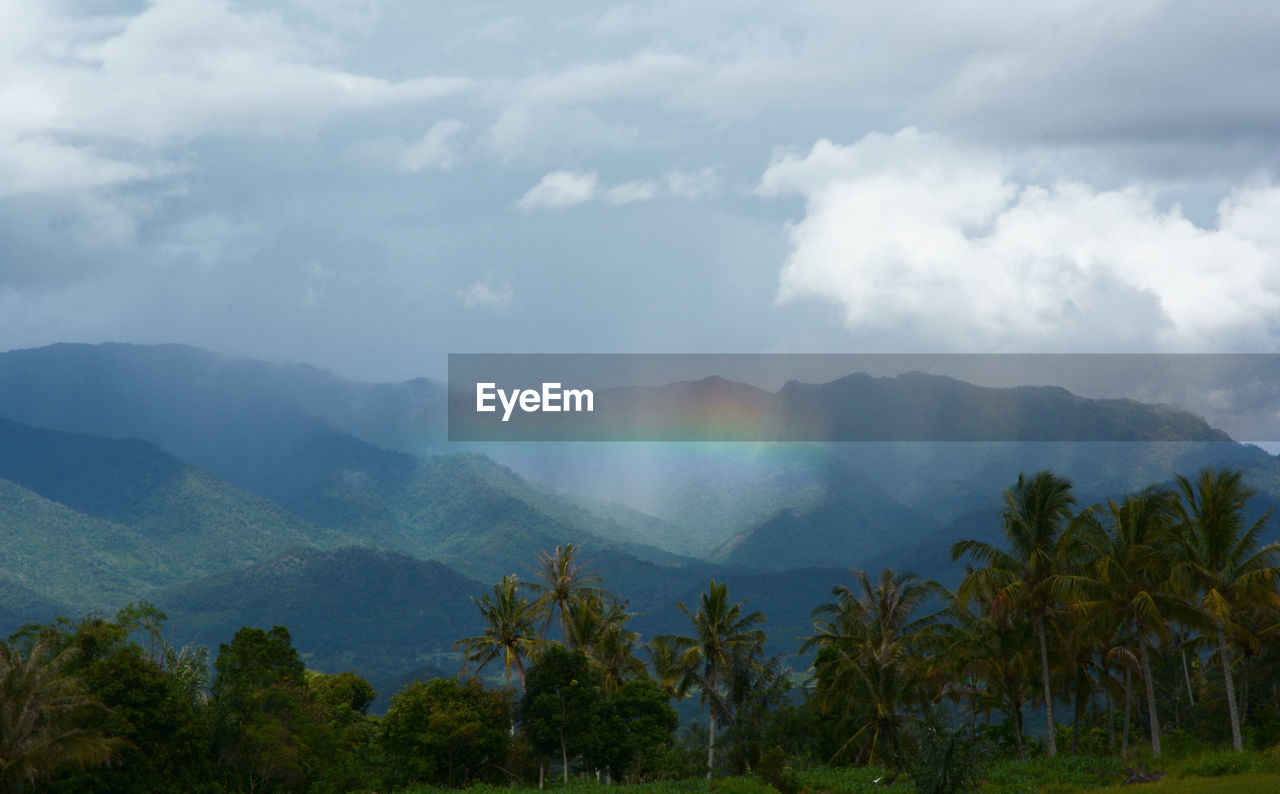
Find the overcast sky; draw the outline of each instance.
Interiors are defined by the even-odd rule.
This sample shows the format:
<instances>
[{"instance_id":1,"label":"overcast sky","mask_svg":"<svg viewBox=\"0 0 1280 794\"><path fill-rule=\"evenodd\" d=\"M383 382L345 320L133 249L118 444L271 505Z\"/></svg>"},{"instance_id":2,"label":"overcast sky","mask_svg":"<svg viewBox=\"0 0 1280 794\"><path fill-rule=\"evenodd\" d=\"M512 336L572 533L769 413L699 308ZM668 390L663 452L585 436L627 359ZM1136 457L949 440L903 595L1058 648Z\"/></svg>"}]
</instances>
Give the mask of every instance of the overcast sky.
<instances>
[{"instance_id":1,"label":"overcast sky","mask_svg":"<svg viewBox=\"0 0 1280 794\"><path fill-rule=\"evenodd\" d=\"M447 352L1280 352L1280 4L1131 1L1035 2L452 3L387 0L80 2L0 0L0 350L68 341L180 342L268 359L305 361L368 380L443 374Z\"/></svg>"}]
</instances>

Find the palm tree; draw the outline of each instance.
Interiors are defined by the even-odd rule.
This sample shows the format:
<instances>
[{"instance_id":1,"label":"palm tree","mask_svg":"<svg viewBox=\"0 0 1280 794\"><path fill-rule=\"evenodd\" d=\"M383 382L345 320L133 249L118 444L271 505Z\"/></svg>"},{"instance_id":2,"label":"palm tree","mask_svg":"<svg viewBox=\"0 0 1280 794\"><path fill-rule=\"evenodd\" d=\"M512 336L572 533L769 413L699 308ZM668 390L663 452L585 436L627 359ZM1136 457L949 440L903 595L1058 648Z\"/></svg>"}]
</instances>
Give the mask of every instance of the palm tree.
<instances>
[{"instance_id":1,"label":"palm tree","mask_svg":"<svg viewBox=\"0 0 1280 794\"><path fill-rule=\"evenodd\" d=\"M613 694L627 678L644 676L645 664L633 654L640 634L626 628L626 623L636 614L627 611L628 602L603 591L598 591L581 597L576 609L570 613L568 643L573 647L583 650L591 664L601 673L601 687L605 694Z\"/></svg>"},{"instance_id":2,"label":"palm tree","mask_svg":"<svg viewBox=\"0 0 1280 794\"><path fill-rule=\"evenodd\" d=\"M1194 482L1181 475L1176 477L1178 530L1176 535L1177 557L1173 569L1174 578L1187 594L1195 598L1202 613L1216 635L1219 661L1222 667L1234 750L1243 750L1243 745L1232 670L1230 639L1247 640L1248 636L1239 618L1251 609L1277 600L1276 585L1280 578L1277 556L1280 544L1260 545L1260 535L1270 515L1270 511L1246 528L1244 515L1247 502L1254 492L1244 485L1241 471L1204 468Z\"/></svg>"},{"instance_id":3,"label":"palm tree","mask_svg":"<svg viewBox=\"0 0 1280 794\"><path fill-rule=\"evenodd\" d=\"M984 609L978 628L977 645L982 649L975 657L978 670L982 672L1000 699L1006 712L1013 718L1019 758L1025 757L1024 739L1025 731L1023 707L1031 698L1029 683L1033 678L1036 656L1035 633L1031 622L1023 613L1009 605L992 605L988 601L988 608Z\"/></svg>"},{"instance_id":4,"label":"palm tree","mask_svg":"<svg viewBox=\"0 0 1280 794\"><path fill-rule=\"evenodd\" d=\"M682 696L680 684L684 674L679 665L679 657L681 653L681 646L674 636L664 635L655 637L643 647L648 658L651 677L663 692L672 698L678 698Z\"/></svg>"},{"instance_id":5,"label":"palm tree","mask_svg":"<svg viewBox=\"0 0 1280 794\"><path fill-rule=\"evenodd\" d=\"M514 574L505 576L494 586L492 594L486 594L480 599L472 599L479 609L484 625L483 634L459 640L452 647L463 650L465 664L475 663L477 672L498 657L503 658L508 685L511 680L511 667L516 667L521 690L524 690L525 674L524 660L535 654L543 644L536 629L542 615L536 605L520 594L521 584Z\"/></svg>"},{"instance_id":6,"label":"palm tree","mask_svg":"<svg viewBox=\"0 0 1280 794\"><path fill-rule=\"evenodd\" d=\"M1087 550L1089 571L1060 578L1062 595L1074 601L1073 610L1088 628L1107 634L1113 641L1135 645L1146 696L1152 751L1157 756L1161 754L1160 733L1155 687L1151 671L1149 647L1153 640L1169 641L1172 620L1195 620L1185 600L1177 598L1170 588L1170 558L1167 547L1172 519L1173 494L1155 486L1140 493L1127 495L1121 502L1108 501L1105 512L1092 507L1081 516L1074 535Z\"/></svg>"},{"instance_id":7,"label":"palm tree","mask_svg":"<svg viewBox=\"0 0 1280 794\"><path fill-rule=\"evenodd\" d=\"M730 602L726 584L716 582L713 578L708 589L702 593L698 610L692 611L681 602L677 604L678 609L689 618L693 631L692 635L658 638L659 644L669 644L676 653L677 666L683 672L678 692L682 695L695 685L700 689L702 705L709 708L709 737L706 776L711 777L714 762L716 723L723 716L718 705L721 701L721 688L736 662L755 658L764 644L765 634L759 626L765 622L764 614L758 611L744 613L742 602Z\"/></svg>"},{"instance_id":8,"label":"palm tree","mask_svg":"<svg viewBox=\"0 0 1280 794\"><path fill-rule=\"evenodd\" d=\"M888 568L881 572L879 582L874 585L862 570L850 570L857 583L856 589L839 584L831 590L837 601L825 603L814 610L814 615L829 615L835 623L850 627L858 626L874 641L889 639L896 640L914 633L935 622L935 615L916 617L919 608L936 589L935 584L912 573L896 573Z\"/></svg>"},{"instance_id":9,"label":"palm tree","mask_svg":"<svg viewBox=\"0 0 1280 794\"><path fill-rule=\"evenodd\" d=\"M33 791L39 781L66 767L98 765L107 762L119 744L84 724L93 712L105 710L100 703L86 692L79 679L65 673L64 669L76 655L74 647L55 653L42 638L32 645L26 656L13 644L0 642L0 790L7 793Z\"/></svg>"},{"instance_id":10,"label":"palm tree","mask_svg":"<svg viewBox=\"0 0 1280 794\"><path fill-rule=\"evenodd\" d=\"M970 571L959 589L959 595L965 599L977 591L993 593L996 598L1020 604L1031 617L1040 648L1041 674L1046 709L1048 754L1052 757L1057 751L1047 635L1047 625L1056 607L1053 591L1057 579L1065 570L1067 561L1059 542L1062 531L1069 520L1075 503L1069 480L1046 470L1028 478L1020 474L1014 488L1004 491L1001 515L1008 551L978 540L961 540L951 547L951 557L954 562L964 555L984 566Z\"/></svg>"},{"instance_id":11,"label":"palm tree","mask_svg":"<svg viewBox=\"0 0 1280 794\"><path fill-rule=\"evenodd\" d=\"M902 708L913 701L924 700L922 686L926 677L921 655L923 631L934 623L934 616L917 617L915 613L937 586L911 573L898 574L885 569L874 586L863 571L851 570L857 587L838 585L831 590L837 599L814 609L815 634L802 645L801 652L819 648L814 664L818 682L816 694L824 709L838 709L843 719L853 721L850 738L836 751L839 755L855 742L866 738L867 761L874 762L876 749L883 738L892 753L898 753L907 717Z\"/></svg>"},{"instance_id":12,"label":"palm tree","mask_svg":"<svg viewBox=\"0 0 1280 794\"><path fill-rule=\"evenodd\" d=\"M571 614L581 599L591 594L599 594L601 577L590 570L588 562L580 562L576 559L577 549L573 543L567 543L564 547L556 546L553 552L542 551L538 555L534 570L540 580L530 583L529 587L538 595L537 604L545 616L541 632L544 638L555 615L559 614L560 624L566 644L570 644Z\"/></svg>"}]
</instances>

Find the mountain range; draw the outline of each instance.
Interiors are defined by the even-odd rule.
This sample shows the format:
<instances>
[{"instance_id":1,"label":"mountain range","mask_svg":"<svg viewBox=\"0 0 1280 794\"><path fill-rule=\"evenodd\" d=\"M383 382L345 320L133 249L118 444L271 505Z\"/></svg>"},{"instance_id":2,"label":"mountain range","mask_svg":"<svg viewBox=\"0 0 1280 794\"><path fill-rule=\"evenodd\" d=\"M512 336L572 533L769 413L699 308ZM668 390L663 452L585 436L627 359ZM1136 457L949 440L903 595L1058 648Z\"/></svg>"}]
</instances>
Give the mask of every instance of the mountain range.
<instances>
[{"instance_id":1,"label":"mountain range","mask_svg":"<svg viewBox=\"0 0 1280 794\"><path fill-rule=\"evenodd\" d=\"M1211 464L1241 467L1258 493L1254 511L1280 506L1280 460L1255 447L1234 443L1196 416L1130 401L1089 401L1055 388L989 390L918 373L885 380L856 375L826 384L790 384L781 391L831 417L880 403L884 421L932 410L930 423L979 403L986 416L1017 415L1009 424L1031 440L1043 424L1067 415L1078 427L1145 428L1164 442L995 442L607 444L444 444L444 388L426 379L386 385L355 382L307 366L258 362L176 345L64 345L0 354L0 630L147 598L169 613L176 637L216 646L242 625L288 624L308 664L322 670L354 669L379 680L396 681L418 669L456 670L451 643L479 629L472 601L508 572L528 579L537 553L573 541L639 614L633 625L647 635L683 629L676 602L692 603L711 577L730 582L732 595L767 613L774 649L792 653L810 626L808 614L852 568L902 567L945 580L957 574L944 552L957 537L999 538L998 496L1021 472L1051 468L1074 479L1079 500L1086 504ZM673 385L685 400L702 389L735 390L728 382L709 380Z\"/></svg>"}]
</instances>

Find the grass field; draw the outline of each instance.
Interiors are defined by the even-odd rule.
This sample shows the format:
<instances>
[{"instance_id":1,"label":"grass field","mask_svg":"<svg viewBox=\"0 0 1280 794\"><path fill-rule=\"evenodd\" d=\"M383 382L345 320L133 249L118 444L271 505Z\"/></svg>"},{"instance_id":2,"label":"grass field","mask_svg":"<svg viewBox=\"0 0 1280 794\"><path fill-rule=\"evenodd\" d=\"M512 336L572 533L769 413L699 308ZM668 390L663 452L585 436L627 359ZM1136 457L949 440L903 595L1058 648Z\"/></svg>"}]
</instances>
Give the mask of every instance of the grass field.
<instances>
[{"instance_id":1,"label":"grass field","mask_svg":"<svg viewBox=\"0 0 1280 794\"><path fill-rule=\"evenodd\" d=\"M1124 792L1128 794L1166 794L1187 792L1213 794L1256 794L1280 792L1280 755L1251 752L1241 753L1211 752L1149 766L1165 776L1156 782L1122 785L1126 775L1125 766L1116 758L1104 756L1061 756L1055 759L1034 759L1027 761L999 761L988 768L978 792L989 794L1066 794L1070 792ZM774 794L776 790L755 777L731 777L709 782L702 778L629 785L603 786L593 781L548 782L547 790L620 794L696 794L709 791L718 794ZM907 776L892 777L885 768L866 767L858 768L820 768L798 771L797 775L806 794L869 794L876 792L907 794L916 790ZM537 789L483 785L466 790L475 794L494 794ZM449 789L426 786L408 789L405 794L445 794Z\"/></svg>"}]
</instances>

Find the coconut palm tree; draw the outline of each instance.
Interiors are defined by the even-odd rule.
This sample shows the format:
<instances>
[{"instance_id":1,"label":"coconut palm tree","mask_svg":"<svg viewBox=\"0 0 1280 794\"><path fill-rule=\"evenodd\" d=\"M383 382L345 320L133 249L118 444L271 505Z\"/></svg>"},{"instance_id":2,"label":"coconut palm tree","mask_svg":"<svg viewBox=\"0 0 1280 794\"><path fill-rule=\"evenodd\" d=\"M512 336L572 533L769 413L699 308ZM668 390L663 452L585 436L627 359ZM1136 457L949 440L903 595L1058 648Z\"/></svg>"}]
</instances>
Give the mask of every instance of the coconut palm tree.
<instances>
[{"instance_id":1,"label":"coconut palm tree","mask_svg":"<svg viewBox=\"0 0 1280 794\"><path fill-rule=\"evenodd\" d=\"M1254 491L1244 485L1242 472L1235 470L1218 470L1210 467L1202 470L1193 481L1182 475L1176 477L1177 504L1176 558L1173 567L1173 579L1196 603L1216 638L1218 659L1222 668L1234 750L1242 750L1243 744L1233 676L1230 640L1250 641L1240 617L1254 607L1277 601L1276 585L1280 578L1277 556L1280 544L1261 545L1260 536L1270 515L1270 511L1246 527L1245 508Z\"/></svg>"},{"instance_id":2,"label":"coconut palm tree","mask_svg":"<svg viewBox=\"0 0 1280 794\"><path fill-rule=\"evenodd\" d=\"M883 739L892 753L898 753L908 718L906 709L911 703L925 700L922 685L927 675L923 658L923 631L934 623L934 615L917 616L920 607L937 586L911 573L900 574L885 569L874 586L863 571L851 570L856 586L838 585L832 589L836 599L814 609L815 634L802 645L801 652L818 648L814 665L817 678L816 696L824 709L840 711L842 718L853 723L850 737L836 753L842 753L855 744L862 743L870 763Z\"/></svg>"},{"instance_id":3,"label":"coconut palm tree","mask_svg":"<svg viewBox=\"0 0 1280 794\"><path fill-rule=\"evenodd\" d=\"M1059 542L1062 533L1071 518L1075 501L1069 480L1046 470L1029 477L1020 474L1014 488L1004 491L1001 517L1008 551L979 540L962 540L952 545L951 556L953 561L965 556L982 566L971 569L957 593L966 599L976 592L990 592L996 598L1018 604L1030 615L1039 645L1041 673L1047 721L1047 751L1052 758L1057 752L1047 633L1049 622L1058 604L1053 592L1057 579L1067 568L1068 560Z\"/></svg>"},{"instance_id":4,"label":"coconut palm tree","mask_svg":"<svg viewBox=\"0 0 1280 794\"><path fill-rule=\"evenodd\" d=\"M570 643L571 614L581 599L591 594L599 594L601 577L590 569L589 562L577 561L577 547L570 542L562 546L556 546L553 552L542 551L538 555L534 569L538 580L528 583L529 588L538 595L537 601L538 607L545 614L541 633L544 639L552 621L558 614L565 643Z\"/></svg>"},{"instance_id":5,"label":"coconut palm tree","mask_svg":"<svg viewBox=\"0 0 1280 794\"><path fill-rule=\"evenodd\" d=\"M601 675L601 687L605 694L613 694L628 678L644 676L645 664L634 655L635 645L641 635L625 626L635 613L627 611L628 602L602 590L582 596L576 608L570 614L569 634L567 638L570 647L581 649Z\"/></svg>"},{"instance_id":6,"label":"coconut palm tree","mask_svg":"<svg viewBox=\"0 0 1280 794\"><path fill-rule=\"evenodd\" d=\"M984 688L974 696L972 708L977 706L977 694L985 694L987 703L993 701L1012 721L1018 758L1025 758L1023 708L1028 699L1027 683L1035 666L1036 648L1034 632L1025 612L989 593L975 592L962 601L956 594L943 590L945 621L941 645L943 658L981 681Z\"/></svg>"},{"instance_id":7,"label":"coconut palm tree","mask_svg":"<svg viewBox=\"0 0 1280 794\"><path fill-rule=\"evenodd\" d=\"M1127 495L1121 502L1108 501L1105 509L1091 508L1081 516L1072 534L1085 548L1089 563L1086 572L1060 577L1060 595L1073 602L1073 611L1086 628L1106 635L1112 643L1131 644L1136 652L1146 697L1152 753L1160 756L1160 727L1150 661L1150 646L1154 642L1168 643L1174 621L1195 621L1197 616L1184 599L1178 598L1170 588L1169 532L1173 519L1173 494L1155 486L1140 493Z\"/></svg>"},{"instance_id":8,"label":"coconut palm tree","mask_svg":"<svg viewBox=\"0 0 1280 794\"><path fill-rule=\"evenodd\" d=\"M681 646L674 636L665 635L652 638L644 647L645 653L649 660L650 675L664 693L672 698L682 697L680 684L684 674L679 665Z\"/></svg>"},{"instance_id":9,"label":"coconut palm tree","mask_svg":"<svg viewBox=\"0 0 1280 794\"><path fill-rule=\"evenodd\" d=\"M42 639L37 639L25 655L13 644L0 641L0 791L7 793L33 791L40 781L67 767L99 765L108 761L119 745L86 723L93 713L105 710L97 700L87 693L79 679L66 673L65 669L78 653L73 647L57 652Z\"/></svg>"},{"instance_id":10,"label":"coconut palm tree","mask_svg":"<svg viewBox=\"0 0 1280 794\"><path fill-rule=\"evenodd\" d=\"M663 637L657 641L662 644L669 644L676 653L677 665L682 673L678 694L682 695L696 685L700 691L702 704L709 709L709 737L707 761L707 777L711 776L714 765L716 725L721 716L722 688L728 675L736 663L757 657L765 641L765 633L759 626L765 622L765 616L759 611L745 612L742 603L730 601L726 584L716 582L713 578L708 589L701 594L699 606L695 612L680 602L677 607L690 621L693 634Z\"/></svg>"},{"instance_id":11,"label":"coconut palm tree","mask_svg":"<svg viewBox=\"0 0 1280 794\"><path fill-rule=\"evenodd\" d=\"M537 605L520 594L521 584L514 575L506 575L493 589L492 593L473 600L480 612L484 625L483 634L458 640L453 647L463 651L466 664L475 664L477 672L495 659L502 658L506 672L507 684L511 683L511 668L515 666L522 692L525 684L525 660L536 654L542 645L537 627L543 616Z\"/></svg>"}]
</instances>

